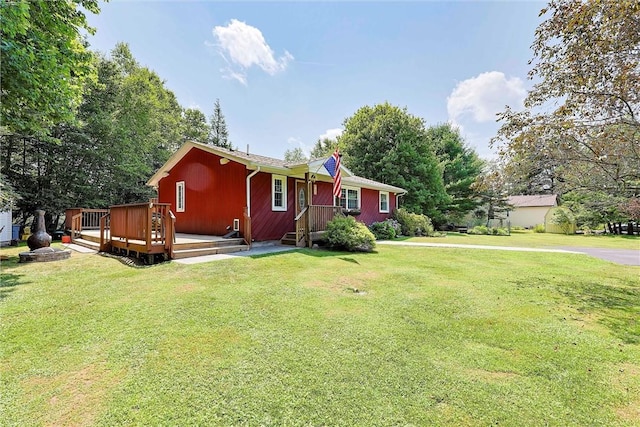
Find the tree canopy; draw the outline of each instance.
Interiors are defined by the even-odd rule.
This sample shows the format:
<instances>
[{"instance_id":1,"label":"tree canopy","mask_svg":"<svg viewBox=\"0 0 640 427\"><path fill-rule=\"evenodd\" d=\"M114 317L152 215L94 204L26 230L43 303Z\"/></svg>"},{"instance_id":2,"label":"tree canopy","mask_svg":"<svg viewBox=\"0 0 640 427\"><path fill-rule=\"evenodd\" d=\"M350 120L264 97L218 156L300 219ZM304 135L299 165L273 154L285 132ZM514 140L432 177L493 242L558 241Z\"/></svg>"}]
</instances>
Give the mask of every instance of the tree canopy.
<instances>
[{"instance_id":1,"label":"tree canopy","mask_svg":"<svg viewBox=\"0 0 640 427\"><path fill-rule=\"evenodd\" d=\"M14 1L0 0L0 72L2 79L1 123L7 133L30 135L48 132L54 124L73 119L75 110L80 103L84 81L95 76L91 57L80 34L80 30L94 31L88 25L83 10L99 13L98 0L46 1L42 0L28 1L22 0Z\"/></svg>"},{"instance_id":2,"label":"tree canopy","mask_svg":"<svg viewBox=\"0 0 640 427\"><path fill-rule=\"evenodd\" d=\"M513 171L520 171L562 193L573 192L602 195L602 201L609 200L612 205L640 193L640 14L640 2L633 0L607 1L553 0L540 12L545 19L536 30L533 46L534 57L529 77L536 81L525 101L526 110L518 112L508 107L500 116L502 124L494 143L501 144L501 154Z\"/></svg>"},{"instance_id":3,"label":"tree canopy","mask_svg":"<svg viewBox=\"0 0 640 427\"><path fill-rule=\"evenodd\" d=\"M353 172L361 176L407 189L408 193L404 198L404 206L413 212L425 214L433 218L441 217L440 208L449 202L449 198L445 191L440 167L433 148L429 143L423 120L410 114L404 109L385 103L360 108L355 114L344 121L344 131L339 140L340 146L344 154L343 161Z\"/></svg>"},{"instance_id":4,"label":"tree canopy","mask_svg":"<svg viewBox=\"0 0 640 427\"><path fill-rule=\"evenodd\" d=\"M477 207L479 203L476 192L472 186L482 171L483 163L475 151L466 145L458 129L447 123L428 127L426 132L429 143L435 150L436 156L443 171L443 181L446 193L450 196L449 202L440 208L450 221L460 221L464 215Z\"/></svg>"}]
</instances>

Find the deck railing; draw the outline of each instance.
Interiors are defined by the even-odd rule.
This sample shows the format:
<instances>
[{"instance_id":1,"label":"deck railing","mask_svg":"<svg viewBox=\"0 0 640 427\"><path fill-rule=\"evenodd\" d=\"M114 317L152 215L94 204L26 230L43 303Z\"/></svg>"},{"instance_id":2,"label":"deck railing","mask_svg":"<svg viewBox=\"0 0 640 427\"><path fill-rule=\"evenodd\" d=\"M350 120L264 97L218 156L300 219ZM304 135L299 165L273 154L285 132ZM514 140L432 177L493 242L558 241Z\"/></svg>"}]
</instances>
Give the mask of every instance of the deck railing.
<instances>
[{"instance_id":1,"label":"deck railing","mask_svg":"<svg viewBox=\"0 0 640 427\"><path fill-rule=\"evenodd\" d=\"M170 210L170 203L157 203L152 201L147 203L110 206L110 223L109 227L110 239L122 241L127 247L132 240L138 245L143 243L148 254L157 252L153 247L172 248L174 236L174 224L175 218Z\"/></svg>"},{"instance_id":2,"label":"deck railing","mask_svg":"<svg viewBox=\"0 0 640 427\"><path fill-rule=\"evenodd\" d=\"M83 230L93 230L100 229L100 221L101 217L108 213L108 209L71 208L65 211L65 227L70 231L72 240L78 237Z\"/></svg>"},{"instance_id":3,"label":"deck railing","mask_svg":"<svg viewBox=\"0 0 640 427\"><path fill-rule=\"evenodd\" d=\"M341 206L319 205L309 205L302 210L295 218L296 228L296 245L299 246L310 245L313 238L311 233L315 233L325 231L327 226L328 222L332 220L336 215L341 214L342 210Z\"/></svg>"}]
</instances>

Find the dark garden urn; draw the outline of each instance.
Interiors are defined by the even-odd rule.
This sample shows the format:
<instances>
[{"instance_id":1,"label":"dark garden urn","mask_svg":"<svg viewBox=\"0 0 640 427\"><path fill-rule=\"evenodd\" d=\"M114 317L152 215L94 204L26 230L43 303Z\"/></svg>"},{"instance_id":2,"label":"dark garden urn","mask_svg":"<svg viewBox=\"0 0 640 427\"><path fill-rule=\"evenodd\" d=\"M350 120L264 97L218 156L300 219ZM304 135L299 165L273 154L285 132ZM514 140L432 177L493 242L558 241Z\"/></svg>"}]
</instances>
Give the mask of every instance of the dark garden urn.
<instances>
[{"instance_id":1,"label":"dark garden urn","mask_svg":"<svg viewBox=\"0 0 640 427\"><path fill-rule=\"evenodd\" d=\"M36 218L36 229L34 233L28 238L27 243L31 251L42 248L49 247L53 238L46 232L44 215L46 211L40 210L35 210Z\"/></svg>"}]
</instances>

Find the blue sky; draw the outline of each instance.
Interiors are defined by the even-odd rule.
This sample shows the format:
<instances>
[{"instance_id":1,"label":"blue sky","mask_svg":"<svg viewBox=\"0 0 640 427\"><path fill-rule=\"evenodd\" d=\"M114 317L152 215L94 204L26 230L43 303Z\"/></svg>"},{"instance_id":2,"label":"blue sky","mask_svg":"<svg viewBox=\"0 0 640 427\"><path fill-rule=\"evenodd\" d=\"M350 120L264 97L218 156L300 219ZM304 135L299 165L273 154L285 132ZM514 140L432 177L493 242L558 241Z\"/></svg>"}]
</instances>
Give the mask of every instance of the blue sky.
<instances>
[{"instance_id":1,"label":"blue sky","mask_svg":"<svg viewBox=\"0 0 640 427\"><path fill-rule=\"evenodd\" d=\"M393 2L337 1L309 2L113 1L101 4L101 14L88 16L89 21L98 31L88 39L92 49L107 53L119 42L127 42L137 61L158 73L183 107L199 107L209 118L215 99L219 98L233 144L244 151L249 144L253 153L282 158L285 150L299 146L307 151L320 136L339 133L344 121L361 107L389 101L424 119L427 125L450 121L459 126L466 141L483 157L493 156L487 144L497 128L494 115L507 104L519 108L531 83L527 78L534 32L541 19L538 14L544 2L433 2L427 1Z\"/></svg>"}]
</instances>

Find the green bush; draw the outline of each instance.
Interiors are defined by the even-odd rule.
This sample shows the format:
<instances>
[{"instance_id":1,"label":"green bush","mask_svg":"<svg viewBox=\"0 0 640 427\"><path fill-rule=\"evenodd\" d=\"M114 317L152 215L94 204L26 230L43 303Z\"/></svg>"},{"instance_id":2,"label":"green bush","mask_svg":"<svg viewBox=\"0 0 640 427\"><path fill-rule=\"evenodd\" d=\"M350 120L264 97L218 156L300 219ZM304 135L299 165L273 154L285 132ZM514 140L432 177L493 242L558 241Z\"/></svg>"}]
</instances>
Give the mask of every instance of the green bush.
<instances>
[{"instance_id":1,"label":"green bush","mask_svg":"<svg viewBox=\"0 0 640 427\"><path fill-rule=\"evenodd\" d=\"M431 221L427 216L419 214L412 213L403 208L395 210L395 219L400 223L402 234L408 236L431 236L435 232Z\"/></svg>"},{"instance_id":2,"label":"green bush","mask_svg":"<svg viewBox=\"0 0 640 427\"><path fill-rule=\"evenodd\" d=\"M369 229L374 235L377 240L387 240L394 239L397 234L396 227L399 227L399 224L395 221L391 219L386 220L381 222L376 222L370 225Z\"/></svg>"},{"instance_id":3,"label":"green bush","mask_svg":"<svg viewBox=\"0 0 640 427\"><path fill-rule=\"evenodd\" d=\"M543 233L545 232L545 228L543 224L536 224L538 225L534 226L533 231L536 233Z\"/></svg>"},{"instance_id":4,"label":"green bush","mask_svg":"<svg viewBox=\"0 0 640 427\"><path fill-rule=\"evenodd\" d=\"M509 235L507 229L495 227L491 228L487 227L483 225L482 226L478 226L471 228L473 229L468 230L468 234L477 235L492 235L505 236Z\"/></svg>"},{"instance_id":5,"label":"green bush","mask_svg":"<svg viewBox=\"0 0 640 427\"><path fill-rule=\"evenodd\" d=\"M324 237L331 248L340 249L344 249L350 251L355 251L370 252L375 246L375 237L363 223L357 221L351 216L345 217L337 217L328 223L326 232Z\"/></svg>"},{"instance_id":6,"label":"green bush","mask_svg":"<svg viewBox=\"0 0 640 427\"><path fill-rule=\"evenodd\" d=\"M573 214L569 209L562 207L558 207L555 211L553 215L552 222L557 225L559 225L563 233L567 235L572 234L576 220Z\"/></svg>"},{"instance_id":7,"label":"green bush","mask_svg":"<svg viewBox=\"0 0 640 427\"><path fill-rule=\"evenodd\" d=\"M478 225L480 226L476 226L468 230L468 234L477 235L485 235L489 232L487 227L483 225Z\"/></svg>"}]
</instances>

